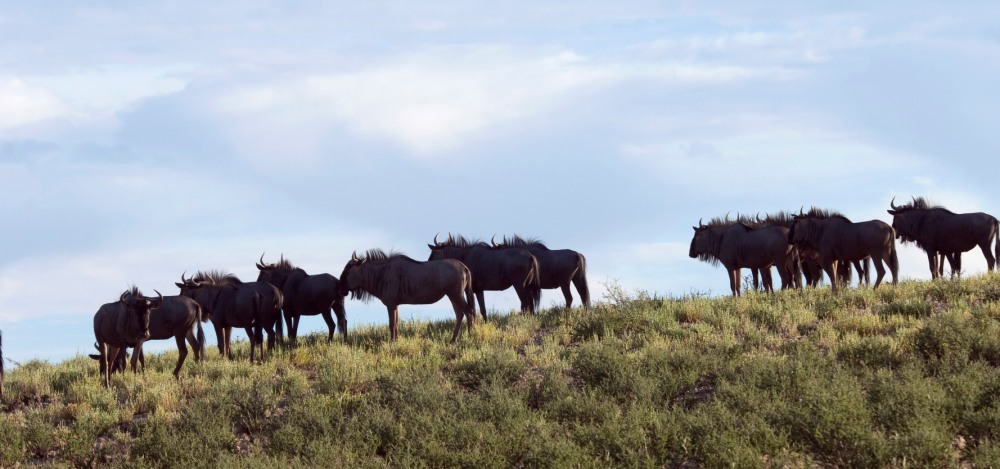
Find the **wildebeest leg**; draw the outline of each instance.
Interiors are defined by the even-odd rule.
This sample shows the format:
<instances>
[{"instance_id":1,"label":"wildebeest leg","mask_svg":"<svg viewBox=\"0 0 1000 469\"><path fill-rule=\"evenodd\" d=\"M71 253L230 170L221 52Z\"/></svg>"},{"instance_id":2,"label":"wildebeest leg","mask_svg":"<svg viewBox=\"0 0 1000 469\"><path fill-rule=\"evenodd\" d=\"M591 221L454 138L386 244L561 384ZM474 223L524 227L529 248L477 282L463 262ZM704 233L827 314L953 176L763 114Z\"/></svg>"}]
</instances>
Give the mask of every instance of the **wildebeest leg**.
<instances>
[{"instance_id":1,"label":"wildebeest leg","mask_svg":"<svg viewBox=\"0 0 1000 469\"><path fill-rule=\"evenodd\" d=\"M753 290L758 291L760 290L759 281L759 269L755 268L751 268L751 273L753 281Z\"/></svg>"},{"instance_id":2,"label":"wildebeest leg","mask_svg":"<svg viewBox=\"0 0 1000 469\"><path fill-rule=\"evenodd\" d=\"M101 358L100 366L102 377L104 378L106 387L110 387L111 370L112 362L119 352L119 348L102 342L99 347Z\"/></svg>"},{"instance_id":3,"label":"wildebeest leg","mask_svg":"<svg viewBox=\"0 0 1000 469\"><path fill-rule=\"evenodd\" d=\"M475 293L479 307L480 312L484 322L487 320L484 295L484 290L476 290Z\"/></svg>"},{"instance_id":4,"label":"wildebeest leg","mask_svg":"<svg viewBox=\"0 0 1000 469\"><path fill-rule=\"evenodd\" d=\"M938 266L939 257L938 253L930 250L927 254L929 265L930 270L932 275L932 280L940 277L944 273L942 272L943 266Z\"/></svg>"},{"instance_id":5,"label":"wildebeest leg","mask_svg":"<svg viewBox=\"0 0 1000 469\"><path fill-rule=\"evenodd\" d=\"M286 323L286 329L288 330L289 344L294 347L296 344L297 328L299 316L298 315L294 315L286 309L283 312L284 319Z\"/></svg>"},{"instance_id":6,"label":"wildebeest leg","mask_svg":"<svg viewBox=\"0 0 1000 469\"><path fill-rule=\"evenodd\" d=\"M228 360L232 360L231 343L231 339L232 327L223 327L224 349L224 355ZM248 333L248 336L251 340L252 345L252 335Z\"/></svg>"},{"instance_id":7,"label":"wildebeest leg","mask_svg":"<svg viewBox=\"0 0 1000 469\"><path fill-rule=\"evenodd\" d=\"M328 327L328 343L332 343L336 328L336 324L334 322L331 311L330 309L325 309L321 314Z\"/></svg>"},{"instance_id":8,"label":"wildebeest leg","mask_svg":"<svg viewBox=\"0 0 1000 469\"><path fill-rule=\"evenodd\" d=\"M989 239L979 245L986 259L987 263L988 271L993 272L997 260L993 253L990 250Z\"/></svg>"},{"instance_id":9,"label":"wildebeest leg","mask_svg":"<svg viewBox=\"0 0 1000 469\"><path fill-rule=\"evenodd\" d=\"M400 323L399 314L399 307L398 304L394 310L394 330L393 341L397 340L399 336Z\"/></svg>"},{"instance_id":10,"label":"wildebeest leg","mask_svg":"<svg viewBox=\"0 0 1000 469\"><path fill-rule=\"evenodd\" d=\"M740 287L739 283L741 279L739 277L739 269L735 269L727 268L727 273L729 277L729 281L733 297L740 296Z\"/></svg>"},{"instance_id":11,"label":"wildebeest leg","mask_svg":"<svg viewBox=\"0 0 1000 469\"><path fill-rule=\"evenodd\" d=\"M472 326L475 315L475 312L470 304L459 294L448 294L449 300L451 301L456 317L455 325L452 338L450 343L455 343L460 334L463 317L467 317L469 334L472 334Z\"/></svg>"},{"instance_id":12,"label":"wildebeest leg","mask_svg":"<svg viewBox=\"0 0 1000 469\"><path fill-rule=\"evenodd\" d=\"M521 305L520 309L522 313L528 312L534 314L533 301L530 294L524 287L520 285L514 284L513 286L516 293L520 301Z\"/></svg>"},{"instance_id":13,"label":"wildebeest leg","mask_svg":"<svg viewBox=\"0 0 1000 469\"><path fill-rule=\"evenodd\" d=\"M961 272L961 252L957 252L953 254L953 262L951 262L952 268L952 275L956 277L960 278Z\"/></svg>"},{"instance_id":14,"label":"wildebeest leg","mask_svg":"<svg viewBox=\"0 0 1000 469\"><path fill-rule=\"evenodd\" d=\"M566 309L570 309L572 304L573 298L570 289L570 283L568 280L566 283L560 286L566 302Z\"/></svg>"},{"instance_id":15,"label":"wildebeest leg","mask_svg":"<svg viewBox=\"0 0 1000 469\"><path fill-rule=\"evenodd\" d=\"M771 293L773 293L773 278L772 273L770 268L761 269L762 282L764 291Z\"/></svg>"},{"instance_id":16,"label":"wildebeest leg","mask_svg":"<svg viewBox=\"0 0 1000 469\"><path fill-rule=\"evenodd\" d=\"M141 340L134 348L132 357L130 362L131 370L134 374L137 373L137 367L139 356L139 350L141 350L142 342Z\"/></svg>"},{"instance_id":17,"label":"wildebeest leg","mask_svg":"<svg viewBox=\"0 0 1000 469\"><path fill-rule=\"evenodd\" d=\"M204 358L201 356L200 343L196 338L194 333L192 330L188 330L185 337L188 343L193 348L195 356L195 362L199 361Z\"/></svg>"},{"instance_id":18,"label":"wildebeest leg","mask_svg":"<svg viewBox=\"0 0 1000 469\"><path fill-rule=\"evenodd\" d=\"M831 289L835 294L838 290L838 283L840 283L838 264L837 260L833 260L824 263L823 268L826 272L831 284Z\"/></svg>"},{"instance_id":19,"label":"wildebeest leg","mask_svg":"<svg viewBox=\"0 0 1000 469\"><path fill-rule=\"evenodd\" d=\"M267 351L271 353L276 343L277 335L273 322L272 324L267 324L262 327L255 327L258 341L261 343L261 359L264 359L263 346L263 337L262 330L267 336Z\"/></svg>"},{"instance_id":20,"label":"wildebeest leg","mask_svg":"<svg viewBox=\"0 0 1000 469\"><path fill-rule=\"evenodd\" d=\"M872 260L874 264L877 274L875 283L873 288L877 288L881 283L886 271L885 266L883 266L883 259L880 257L873 257Z\"/></svg>"},{"instance_id":21,"label":"wildebeest leg","mask_svg":"<svg viewBox=\"0 0 1000 469\"><path fill-rule=\"evenodd\" d=\"M398 311L398 305L386 305L387 309L389 325L390 340L396 340L395 334L397 317L396 311Z\"/></svg>"},{"instance_id":22,"label":"wildebeest leg","mask_svg":"<svg viewBox=\"0 0 1000 469\"><path fill-rule=\"evenodd\" d=\"M178 359L173 374L175 379L179 379L179 372L188 354L188 350L185 341L185 334L179 334L175 336L178 349ZM197 358L197 347L194 346L196 353L196 360ZM188 335L193 335L189 329L187 336Z\"/></svg>"},{"instance_id":23,"label":"wildebeest leg","mask_svg":"<svg viewBox=\"0 0 1000 469\"><path fill-rule=\"evenodd\" d=\"M213 327L215 331L217 339L217 344L220 354L224 359L225 355L225 333L223 327L213 322Z\"/></svg>"},{"instance_id":24,"label":"wildebeest leg","mask_svg":"<svg viewBox=\"0 0 1000 469\"><path fill-rule=\"evenodd\" d=\"M261 362L263 358L263 335L260 326L253 326L245 328L245 330L250 342L250 359L251 363L257 362ZM260 354L260 358L256 358L255 349L257 349Z\"/></svg>"}]
</instances>

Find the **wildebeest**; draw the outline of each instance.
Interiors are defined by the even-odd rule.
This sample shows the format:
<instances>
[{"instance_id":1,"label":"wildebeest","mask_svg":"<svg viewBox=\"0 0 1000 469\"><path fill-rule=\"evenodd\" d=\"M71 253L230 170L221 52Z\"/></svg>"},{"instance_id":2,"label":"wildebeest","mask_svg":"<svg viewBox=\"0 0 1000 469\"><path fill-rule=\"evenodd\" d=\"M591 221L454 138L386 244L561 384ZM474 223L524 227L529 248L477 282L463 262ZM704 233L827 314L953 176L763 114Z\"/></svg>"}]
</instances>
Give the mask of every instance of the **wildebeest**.
<instances>
[{"instance_id":1,"label":"wildebeest","mask_svg":"<svg viewBox=\"0 0 1000 469\"><path fill-rule=\"evenodd\" d=\"M260 271L257 281L269 283L279 288L284 296L283 308L285 320L287 324L290 343L295 344L300 317L304 315L321 315L328 326L328 342L332 341L336 328L339 327L342 337L346 340L347 322L343 296L338 293L338 278L326 273L313 275L307 274L304 270L293 265L282 256L277 264L265 264L262 255L257 267ZM331 309L337 314L337 322L335 326L331 313Z\"/></svg>"},{"instance_id":2,"label":"wildebeest","mask_svg":"<svg viewBox=\"0 0 1000 469\"><path fill-rule=\"evenodd\" d=\"M451 343L455 342L459 336L463 317L467 319L469 331L471 335L474 320L472 275L468 267L454 259L420 262L402 254L393 252L387 253L379 249L371 249L361 258L355 252L346 264L340 277L339 288L342 298L351 293L352 298L367 301L376 297L387 307L391 340L397 340L399 332L399 304L432 304L447 296L452 304L456 318L456 322Z\"/></svg>"},{"instance_id":3,"label":"wildebeest","mask_svg":"<svg viewBox=\"0 0 1000 469\"><path fill-rule=\"evenodd\" d=\"M175 378L179 378L179 372L188 354L188 350L185 344L185 338L194 350L195 360L199 361L204 358L205 337L201 323L209 318L202 315L202 309L198 303L190 298L182 296L168 296L162 298L162 304L151 312L149 322L149 338L136 344L133 351L142 370L145 368L143 348L143 344L151 340L164 340L173 337L177 344L179 355L173 374ZM111 372L123 371L128 352L123 347L112 361ZM90 354L91 358L100 359L100 355Z\"/></svg>"},{"instance_id":4,"label":"wildebeest","mask_svg":"<svg viewBox=\"0 0 1000 469\"><path fill-rule=\"evenodd\" d=\"M567 310L571 307L573 298L570 289L571 282L575 287L585 308L590 308L590 295L586 276L587 264L584 255L576 251L568 249L551 250L540 240L532 238L523 238L515 234L509 238L505 236L500 244L493 242L493 249L523 249L536 257L539 267L539 281L541 289L551 289L560 288L564 295Z\"/></svg>"},{"instance_id":5,"label":"wildebeest","mask_svg":"<svg viewBox=\"0 0 1000 469\"><path fill-rule=\"evenodd\" d=\"M259 347L262 361L264 355L263 346L263 332L267 333L268 351L273 348L275 341L275 327L281 329L281 312L283 297L279 288L265 282L242 282L235 275L225 272L212 270L205 272L198 272L191 278L185 279L182 273L181 283L176 283L182 295L194 299L202 307L203 313L211 319L216 333L220 354L228 359L232 358L230 345L232 327L245 328L251 345L250 360L254 362L254 350Z\"/></svg>"},{"instance_id":6,"label":"wildebeest","mask_svg":"<svg viewBox=\"0 0 1000 469\"><path fill-rule=\"evenodd\" d=\"M94 330L100 356L100 371L106 386L110 388L111 362L118 354L119 349L126 347L134 347L149 338L149 325L151 311L159 307L162 301L162 293L155 299L147 298L134 286L121 294L118 302L103 304L94 316ZM132 371L136 372L136 357L134 354L131 363Z\"/></svg>"},{"instance_id":7,"label":"wildebeest","mask_svg":"<svg viewBox=\"0 0 1000 469\"><path fill-rule=\"evenodd\" d=\"M943 271L943 266L939 267L940 255L948 256L952 266L952 276L956 275L961 269L961 253L971 250L978 245L986 258L988 270L993 270L1000 255L1000 228L997 218L983 212L957 214L940 206L933 206L922 197L913 197L910 204L896 206L893 199L890 203L891 209L886 211L893 216L892 226L901 242L906 243L913 242L927 254L932 277L937 279ZM994 253L989 249L994 244Z\"/></svg>"},{"instance_id":8,"label":"wildebeest","mask_svg":"<svg viewBox=\"0 0 1000 469\"><path fill-rule=\"evenodd\" d=\"M793 243L817 251L820 257L820 261L830 280L832 289L836 292L841 281L837 274L839 263L858 261L870 256L874 263L877 273L875 288L879 286L885 274L884 262L892 274L892 283L896 284L898 280L898 260L895 244L895 231L887 224L879 220L853 223L840 213L813 208L809 212L796 215L790 236Z\"/></svg>"},{"instance_id":9,"label":"wildebeest","mask_svg":"<svg viewBox=\"0 0 1000 469\"><path fill-rule=\"evenodd\" d=\"M787 228L775 226L755 230L741 219L733 221L726 219L714 218L706 225L699 220L699 226L693 227L694 233L688 255L714 265L722 264L726 268L733 296L741 296L741 268L768 269L773 265L778 266L784 285L789 283L789 275L786 269L788 257L792 255L792 246L788 243Z\"/></svg>"},{"instance_id":10,"label":"wildebeest","mask_svg":"<svg viewBox=\"0 0 1000 469\"><path fill-rule=\"evenodd\" d=\"M427 244L431 251L428 260L456 259L466 265L472 273L472 288L477 298L481 315L485 322L487 318L483 291L501 291L513 286L521 304L521 311L535 313L540 301L541 293L538 260L526 250L516 248L497 250L484 242L477 240L469 240L461 236L449 236L445 242L438 242L435 235L434 244Z\"/></svg>"}]
</instances>

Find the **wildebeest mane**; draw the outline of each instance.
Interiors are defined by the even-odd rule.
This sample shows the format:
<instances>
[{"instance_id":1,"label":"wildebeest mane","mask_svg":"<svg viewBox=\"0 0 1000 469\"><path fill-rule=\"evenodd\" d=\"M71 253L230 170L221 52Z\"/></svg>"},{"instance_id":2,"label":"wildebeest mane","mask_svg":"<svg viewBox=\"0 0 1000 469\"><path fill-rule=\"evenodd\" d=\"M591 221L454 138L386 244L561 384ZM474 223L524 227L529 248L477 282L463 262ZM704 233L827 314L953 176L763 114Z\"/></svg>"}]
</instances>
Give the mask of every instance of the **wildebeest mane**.
<instances>
[{"instance_id":1,"label":"wildebeest mane","mask_svg":"<svg viewBox=\"0 0 1000 469\"><path fill-rule=\"evenodd\" d=\"M782 211L775 213L768 213L762 220L765 226L782 226L789 227L794 220L794 215L788 212Z\"/></svg>"},{"instance_id":2,"label":"wildebeest mane","mask_svg":"<svg viewBox=\"0 0 1000 469\"><path fill-rule=\"evenodd\" d=\"M459 235L450 235L441 245L441 247L456 247L460 248L473 247L491 247L486 243L479 239L469 239Z\"/></svg>"},{"instance_id":3,"label":"wildebeest mane","mask_svg":"<svg viewBox=\"0 0 1000 469\"><path fill-rule=\"evenodd\" d=\"M911 203L897 206L897 210L901 210L905 211L912 210L927 210L936 209L944 211L951 214L954 213L942 206L934 204L925 198L923 197L913 197Z\"/></svg>"},{"instance_id":4,"label":"wildebeest mane","mask_svg":"<svg viewBox=\"0 0 1000 469\"><path fill-rule=\"evenodd\" d=\"M811 207L811 209L807 212L800 216L807 218L828 219L841 219L846 222L850 222L852 221L839 212L832 210L822 209L815 207Z\"/></svg>"},{"instance_id":5,"label":"wildebeest mane","mask_svg":"<svg viewBox=\"0 0 1000 469\"><path fill-rule=\"evenodd\" d=\"M515 234L509 238L504 235L502 243L500 246L505 247L525 247L530 246L548 249L546 245L539 238L523 237Z\"/></svg>"},{"instance_id":6,"label":"wildebeest mane","mask_svg":"<svg viewBox=\"0 0 1000 469\"><path fill-rule=\"evenodd\" d=\"M236 275L224 270L213 269L206 271L198 271L191 279L197 282L200 282L218 286L235 285L240 285L243 283Z\"/></svg>"},{"instance_id":7,"label":"wildebeest mane","mask_svg":"<svg viewBox=\"0 0 1000 469\"><path fill-rule=\"evenodd\" d=\"M136 285L132 285L122 293L122 296L129 296L132 298L145 298Z\"/></svg>"}]
</instances>

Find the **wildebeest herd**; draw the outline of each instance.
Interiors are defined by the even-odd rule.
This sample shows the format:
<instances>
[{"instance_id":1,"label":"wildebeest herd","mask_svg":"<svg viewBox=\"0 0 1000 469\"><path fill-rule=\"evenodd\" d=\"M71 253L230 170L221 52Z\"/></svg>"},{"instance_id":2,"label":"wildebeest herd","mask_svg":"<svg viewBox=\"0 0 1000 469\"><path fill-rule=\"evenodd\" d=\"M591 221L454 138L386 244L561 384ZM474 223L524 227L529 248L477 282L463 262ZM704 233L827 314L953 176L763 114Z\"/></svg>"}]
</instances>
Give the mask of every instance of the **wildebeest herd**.
<instances>
[{"instance_id":1,"label":"wildebeest herd","mask_svg":"<svg viewBox=\"0 0 1000 469\"><path fill-rule=\"evenodd\" d=\"M205 338L201 322L212 321L221 355L231 359L230 337L233 326L245 329L251 345L250 361L263 359L265 332L268 352L283 335L282 319L287 327L290 345L295 346L301 315L321 315L328 326L327 341L332 341L337 328L346 339L345 297L366 301L378 298L387 308L391 340L399 338L399 305L434 303L447 296L457 317L451 341L457 341L464 319L471 334L475 318L476 296L482 318L486 320L485 292L515 288L523 312L534 313L540 305L541 289L561 289L568 309L572 304L571 285L575 287L585 308L590 306L584 255L572 250L550 250L540 240L515 236L488 243L450 235L442 242L435 234L427 261L420 262L400 253L371 249L359 256L355 251L344 267L339 279L327 273L310 275L282 256L277 263L265 263L263 254L256 264L259 274L256 282L243 282L232 274L214 270L200 271L189 277L182 272L178 296L146 297L135 286L122 293L116 302L102 305L93 319L97 353L103 381L109 386L111 373L126 369L127 348L133 348L131 371L144 367L143 342L175 338L179 354L173 374L177 377L188 353L185 341L193 347L196 361L204 358ZM946 258L954 276L960 274L962 253L980 246L991 272L1000 256L1000 225L995 217L984 213L957 214L916 197L903 206L890 202L891 225L879 220L853 222L838 212L816 208L754 216L718 217L694 227L689 256L726 268L732 295L741 296L742 268L751 269L756 289L759 277L765 290L773 291L771 268L776 268L783 289L818 286L825 273L834 292L848 285L855 270L861 283L868 283L870 265L876 267L875 289L883 282L887 269L894 285L898 280L897 240L914 244L926 252L932 278L942 277ZM3 390L2 338L0 334L0 398Z\"/></svg>"},{"instance_id":2,"label":"wildebeest herd","mask_svg":"<svg viewBox=\"0 0 1000 469\"><path fill-rule=\"evenodd\" d=\"M435 234L427 261L418 261L400 253L371 249L359 256L355 251L338 278L328 274L309 275L282 256L277 263L265 263L263 254L256 264L259 274L256 282L243 282L231 273L215 270L200 271L188 277L182 272L178 296L145 297L136 286L122 293L116 302L102 305L94 319L97 354L89 355L100 362L100 369L105 385L110 385L111 374L126 369L127 348L134 348L130 363L133 373L144 367L143 342L175 338L180 354L173 373L176 378L188 353L185 339L194 349L195 361L204 357L205 339L201 322L212 321L221 355L231 360L230 340L232 327L245 328L250 344L250 361L263 360L265 332L268 352L282 336L282 318L287 326L290 345L295 346L300 317L304 315L322 315L329 329L327 340L332 341L337 327L346 339L347 318L344 303L347 296L364 301L378 299L387 307L391 340L399 336L399 306L405 304L432 304L447 296L455 311L456 322L451 341L456 342L464 319L471 334L475 317L475 302L472 296L477 296L481 317L486 320L485 291L499 291L513 287L520 299L522 311L534 313L540 304L542 289L561 288L568 308L572 305L571 285L575 286L584 306L590 307L585 256L573 250L550 250L540 240L516 236L489 243L450 235L442 242Z\"/></svg>"},{"instance_id":3,"label":"wildebeest herd","mask_svg":"<svg viewBox=\"0 0 1000 469\"><path fill-rule=\"evenodd\" d=\"M853 222L838 212L814 208L796 214L785 212L752 217L745 216L714 218L706 225L701 222L695 227L688 256L716 265L721 264L727 269L732 295L741 295L741 268L752 269L756 289L758 273L762 274L765 290L772 290L770 268L776 266L783 288L802 288L801 277L805 276L807 285L816 286L825 272L834 291L847 285L851 276L851 266L858 270L859 282L868 282L869 266L873 263L876 270L875 288L880 285L888 268L894 285L898 280L898 260L895 241L915 244L927 253L932 279L943 275L943 260L948 259L954 276L960 274L962 253L979 246L986 258L988 270L992 271L1000 254L1000 226L996 217L983 213L956 214L940 206L934 206L923 198L913 197L910 203L897 206L893 198L887 211L894 218L891 226L879 220Z\"/></svg>"}]
</instances>

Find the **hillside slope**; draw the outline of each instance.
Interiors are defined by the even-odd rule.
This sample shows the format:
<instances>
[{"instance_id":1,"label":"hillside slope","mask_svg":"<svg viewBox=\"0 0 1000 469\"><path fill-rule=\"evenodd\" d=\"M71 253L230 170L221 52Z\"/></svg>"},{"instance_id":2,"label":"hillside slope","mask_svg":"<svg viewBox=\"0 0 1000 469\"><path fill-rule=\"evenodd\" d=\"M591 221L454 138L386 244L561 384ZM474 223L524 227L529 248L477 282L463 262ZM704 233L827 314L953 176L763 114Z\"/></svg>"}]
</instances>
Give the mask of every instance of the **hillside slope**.
<instances>
[{"instance_id":1,"label":"hillside slope","mask_svg":"<svg viewBox=\"0 0 1000 469\"><path fill-rule=\"evenodd\" d=\"M592 310L545 310L536 316L498 315L449 346L450 326L447 322L403 322L400 341L390 344L384 327L351 330L346 344L308 336L297 351L278 351L262 365L248 364L246 343L238 345L239 362L221 361L211 338L206 362L185 364L178 382L170 376L177 352L149 356L146 374L116 376L110 389L101 388L96 363L85 356L54 365L28 362L9 373L0 418L0 465L41 464L112 467L360 467L409 466L488 467L655 466L696 467L851 466L1000 466L1000 275L956 281L905 282L894 288L849 290L835 297L827 289L730 298L658 298L609 285L609 295Z\"/></svg>"}]
</instances>

